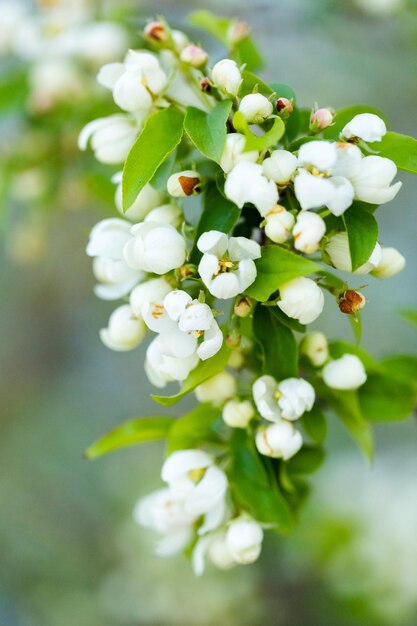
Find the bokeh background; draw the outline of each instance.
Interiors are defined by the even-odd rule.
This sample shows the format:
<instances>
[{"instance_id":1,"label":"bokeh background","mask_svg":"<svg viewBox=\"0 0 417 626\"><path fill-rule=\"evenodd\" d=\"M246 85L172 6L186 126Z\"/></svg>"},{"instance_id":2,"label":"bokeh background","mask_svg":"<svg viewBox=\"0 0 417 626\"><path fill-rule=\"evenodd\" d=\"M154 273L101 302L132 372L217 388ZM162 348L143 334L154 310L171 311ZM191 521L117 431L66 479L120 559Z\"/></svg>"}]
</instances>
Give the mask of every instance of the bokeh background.
<instances>
[{"instance_id":1,"label":"bokeh background","mask_svg":"<svg viewBox=\"0 0 417 626\"><path fill-rule=\"evenodd\" d=\"M0 26L0 63L1 161L0 198L3 253L0 269L1 298L0 541L0 622L2 626L249 626L359 626L414 626L417 622L417 450L415 421L376 428L377 459L370 468L336 421L332 420L327 462L313 480L314 489L294 536L285 539L269 535L259 563L224 573L209 569L202 579L195 579L185 558L163 560L152 555L152 536L132 523L131 510L138 497L158 487L162 448L156 444L124 450L92 463L83 460L82 451L102 433L128 417L155 412L142 368L144 348L125 354L110 353L99 341L98 329L105 325L113 304L95 300L90 263L84 252L90 226L113 210L110 170L76 151L77 134L85 121L114 110L109 95L94 86L97 58L78 62L73 89L61 103L33 94L35 56L29 50L32 40L20 34L19 55L14 49L23 15L6 28ZM123 26L132 46L146 18L161 13L181 29L188 11L204 7L249 21L266 60L265 77L292 85L303 105L342 106L363 102L383 109L396 131L416 135L417 86L415 61L417 50L417 7L407 0L272 0L192 2L186 0L73 2L83 19L113 19ZM380 209L381 242L400 248L408 260L406 271L384 284L371 281L365 292L369 301L363 316L364 345L377 356L416 349L416 331L397 314L400 308L416 308L416 181L401 172L404 187L394 202ZM331 336L350 336L349 324L328 309L316 325ZM45 0L37 6L28 4L33 20L40 20L59 3ZM201 41L220 57L221 50L199 34ZM18 81L29 66L33 82ZM10 76L19 84L11 103ZM41 53L53 58L53 44Z\"/></svg>"}]
</instances>

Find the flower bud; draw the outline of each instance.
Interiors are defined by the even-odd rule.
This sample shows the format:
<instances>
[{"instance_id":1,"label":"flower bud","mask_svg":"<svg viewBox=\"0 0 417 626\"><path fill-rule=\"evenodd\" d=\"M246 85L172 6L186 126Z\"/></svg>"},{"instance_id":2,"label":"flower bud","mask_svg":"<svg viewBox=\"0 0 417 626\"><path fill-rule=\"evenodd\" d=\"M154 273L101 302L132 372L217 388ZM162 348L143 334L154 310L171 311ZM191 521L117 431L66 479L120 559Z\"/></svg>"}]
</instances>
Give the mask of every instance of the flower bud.
<instances>
[{"instance_id":1,"label":"flower bud","mask_svg":"<svg viewBox=\"0 0 417 626\"><path fill-rule=\"evenodd\" d=\"M332 360L327 363L323 369L322 374L325 384L329 387L340 390L352 390L356 389L365 383L367 379L366 371L362 362L356 355L349 354L345 354L338 359Z\"/></svg>"},{"instance_id":2,"label":"flower bud","mask_svg":"<svg viewBox=\"0 0 417 626\"><path fill-rule=\"evenodd\" d=\"M160 222L164 224L168 224L173 226L178 229L182 224L184 220L184 216L182 210L178 207L172 204L165 204L154 208L145 216L144 222L150 221L153 222Z\"/></svg>"},{"instance_id":3,"label":"flower bud","mask_svg":"<svg viewBox=\"0 0 417 626\"><path fill-rule=\"evenodd\" d=\"M204 77L200 82L200 89L205 93L211 93L212 91L213 85L209 78L208 77Z\"/></svg>"},{"instance_id":4,"label":"flower bud","mask_svg":"<svg viewBox=\"0 0 417 626\"><path fill-rule=\"evenodd\" d=\"M334 114L330 109L326 108L321 108L313 111L310 117L310 131L317 132L325 129L333 124Z\"/></svg>"},{"instance_id":5,"label":"flower bud","mask_svg":"<svg viewBox=\"0 0 417 626\"><path fill-rule=\"evenodd\" d=\"M242 349L238 347L232 349L227 365L237 370L241 369L245 363L245 358L244 353Z\"/></svg>"},{"instance_id":6,"label":"flower bud","mask_svg":"<svg viewBox=\"0 0 417 626\"><path fill-rule=\"evenodd\" d=\"M254 520L245 516L240 517L231 521L226 534L226 542L229 549L230 553L237 563L244 564L250 564L257 560L260 554L263 540L263 531L260 525Z\"/></svg>"},{"instance_id":7,"label":"flower bud","mask_svg":"<svg viewBox=\"0 0 417 626\"><path fill-rule=\"evenodd\" d=\"M262 165L264 176L273 181L279 185L286 185L291 179L297 167L298 161L295 155L285 150L276 150L271 153L270 157L264 160Z\"/></svg>"},{"instance_id":8,"label":"flower bud","mask_svg":"<svg viewBox=\"0 0 417 626\"><path fill-rule=\"evenodd\" d=\"M155 21L148 24L147 25L144 30L144 34L147 39L153 42L160 43L164 43L168 41L169 36L166 28L164 24L160 22Z\"/></svg>"},{"instance_id":9,"label":"flower bud","mask_svg":"<svg viewBox=\"0 0 417 626\"><path fill-rule=\"evenodd\" d=\"M174 174L168 179L167 188L169 194L174 197L185 197L197 194L200 190L198 188L201 182L201 177L199 173L191 170L184 171Z\"/></svg>"},{"instance_id":10,"label":"flower bud","mask_svg":"<svg viewBox=\"0 0 417 626\"><path fill-rule=\"evenodd\" d=\"M239 43L249 36L250 31L250 27L246 22L238 20L232 23L229 28L227 32L227 40L229 44L233 46Z\"/></svg>"},{"instance_id":11,"label":"flower bud","mask_svg":"<svg viewBox=\"0 0 417 626\"><path fill-rule=\"evenodd\" d=\"M180 60L185 63L195 68L200 68L206 64L208 60L208 55L206 51L200 47L193 44L187 46L181 51L180 56Z\"/></svg>"},{"instance_id":12,"label":"flower bud","mask_svg":"<svg viewBox=\"0 0 417 626\"><path fill-rule=\"evenodd\" d=\"M143 320L135 317L129 305L121 305L110 315L108 327L100 330L100 337L105 346L116 351L128 351L134 349L144 338L147 330Z\"/></svg>"},{"instance_id":13,"label":"flower bud","mask_svg":"<svg viewBox=\"0 0 417 626\"><path fill-rule=\"evenodd\" d=\"M367 142L375 142L380 141L387 131L385 123L379 116L369 113L357 114L348 124L346 124L341 133L343 138L353 141L359 138Z\"/></svg>"},{"instance_id":14,"label":"flower bud","mask_svg":"<svg viewBox=\"0 0 417 626\"><path fill-rule=\"evenodd\" d=\"M281 118L286 119L290 116L293 111L293 106L292 101L284 97L280 97L276 102L276 108Z\"/></svg>"},{"instance_id":15,"label":"flower bud","mask_svg":"<svg viewBox=\"0 0 417 626\"><path fill-rule=\"evenodd\" d=\"M310 361L314 367L321 367L329 358L328 342L324 334L318 331L314 331L305 335L300 345L300 353L306 356Z\"/></svg>"},{"instance_id":16,"label":"flower bud","mask_svg":"<svg viewBox=\"0 0 417 626\"><path fill-rule=\"evenodd\" d=\"M338 301L339 308L342 313L349 314L354 314L358 312L363 309L366 303L366 299L360 292L353 290L349 289L340 294Z\"/></svg>"},{"instance_id":17,"label":"flower bud","mask_svg":"<svg viewBox=\"0 0 417 626\"><path fill-rule=\"evenodd\" d=\"M233 96L237 96L238 94L242 79L241 73L235 61L228 59L224 59L216 63L212 71L212 79L216 86Z\"/></svg>"},{"instance_id":18,"label":"flower bud","mask_svg":"<svg viewBox=\"0 0 417 626\"><path fill-rule=\"evenodd\" d=\"M189 43L189 40L186 34L182 31L176 29L172 29L171 32L171 36L174 43L174 46L177 52L181 52Z\"/></svg>"},{"instance_id":19,"label":"flower bud","mask_svg":"<svg viewBox=\"0 0 417 626\"><path fill-rule=\"evenodd\" d=\"M346 232L339 232L331 237L325 247L325 251L329 257L331 264L336 268L348 272L352 272L352 265L349 246L348 236ZM378 242L366 263L356 269L353 273L361 275L366 274L376 269L380 262L382 255L382 249Z\"/></svg>"},{"instance_id":20,"label":"flower bud","mask_svg":"<svg viewBox=\"0 0 417 626\"><path fill-rule=\"evenodd\" d=\"M280 300L277 305L287 316L296 319L302 324L309 324L319 317L324 307L324 296L322 291L314 281L308 278L301 277L292 280L284 284L280 289Z\"/></svg>"},{"instance_id":21,"label":"flower bud","mask_svg":"<svg viewBox=\"0 0 417 626\"><path fill-rule=\"evenodd\" d=\"M268 427L263 427L258 430L256 436L256 445L259 452L264 455L274 458L281 458L284 460L288 460L298 452L302 446L302 437L291 422L283 420Z\"/></svg>"},{"instance_id":22,"label":"flower bud","mask_svg":"<svg viewBox=\"0 0 417 626\"><path fill-rule=\"evenodd\" d=\"M226 535L223 531L222 533L215 534L210 543L207 551L207 555L214 565L220 569L225 570L229 569L236 565L236 562L230 553L229 549L226 542Z\"/></svg>"},{"instance_id":23,"label":"flower bud","mask_svg":"<svg viewBox=\"0 0 417 626\"><path fill-rule=\"evenodd\" d=\"M229 426L235 428L246 428L255 414L255 410L251 402L247 400L241 401L234 399L229 401L224 405L222 416L225 423Z\"/></svg>"},{"instance_id":24,"label":"flower bud","mask_svg":"<svg viewBox=\"0 0 417 626\"><path fill-rule=\"evenodd\" d=\"M388 278L393 276L400 272L404 269L406 262L402 254L396 249L392 247L382 247L382 253L381 260L375 269L371 272L374 277L381 278Z\"/></svg>"},{"instance_id":25,"label":"flower bud","mask_svg":"<svg viewBox=\"0 0 417 626\"><path fill-rule=\"evenodd\" d=\"M283 243L289 239L295 220L294 216L281 205L276 205L275 209L266 215L265 233L274 243Z\"/></svg>"},{"instance_id":26,"label":"flower bud","mask_svg":"<svg viewBox=\"0 0 417 626\"><path fill-rule=\"evenodd\" d=\"M215 405L220 405L235 395L236 391L236 380L229 372L223 371L198 386L195 391L195 394L199 402L203 403L206 402L210 402Z\"/></svg>"},{"instance_id":27,"label":"flower bud","mask_svg":"<svg viewBox=\"0 0 417 626\"><path fill-rule=\"evenodd\" d=\"M162 302L165 297L172 289L171 285L163 278L158 278L145 281L135 287L130 294L130 305L134 315L139 318L142 314L142 309L146 303Z\"/></svg>"},{"instance_id":28,"label":"flower bud","mask_svg":"<svg viewBox=\"0 0 417 626\"><path fill-rule=\"evenodd\" d=\"M240 345L241 341L241 337L240 333L235 330L232 330L226 337L226 343L229 348L234 348Z\"/></svg>"},{"instance_id":29,"label":"flower bud","mask_svg":"<svg viewBox=\"0 0 417 626\"><path fill-rule=\"evenodd\" d=\"M273 111L273 105L265 96L259 93L253 93L243 97L239 105L239 111L249 123L254 123L256 124L264 122L267 118L271 116Z\"/></svg>"},{"instance_id":30,"label":"flower bud","mask_svg":"<svg viewBox=\"0 0 417 626\"><path fill-rule=\"evenodd\" d=\"M178 268L182 266L185 260L186 252L186 247L184 238L176 230L173 226L151 221L138 224L132 227L131 232L133 236L125 245L123 251L124 258L128 266L132 268L161 275ZM159 242L156 248L156 242Z\"/></svg>"},{"instance_id":31,"label":"flower bud","mask_svg":"<svg viewBox=\"0 0 417 626\"><path fill-rule=\"evenodd\" d=\"M326 225L323 219L318 214L307 211L305 211L298 214L296 223L293 230L294 244L295 249L310 255L319 249L319 244L326 230Z\"/></svg>"},{"instance_id":32,"label":"flower bud","mask_svg":"<svg viewBox=\"0 0 417 626\"><path fill-rule=\"evenodd\" d=\"M236 316L243 318L247 317L251 312L253 308L253 304L250 298L245 296L240 299L234 306L234 312Z\"/></svg>"}]
</instances>

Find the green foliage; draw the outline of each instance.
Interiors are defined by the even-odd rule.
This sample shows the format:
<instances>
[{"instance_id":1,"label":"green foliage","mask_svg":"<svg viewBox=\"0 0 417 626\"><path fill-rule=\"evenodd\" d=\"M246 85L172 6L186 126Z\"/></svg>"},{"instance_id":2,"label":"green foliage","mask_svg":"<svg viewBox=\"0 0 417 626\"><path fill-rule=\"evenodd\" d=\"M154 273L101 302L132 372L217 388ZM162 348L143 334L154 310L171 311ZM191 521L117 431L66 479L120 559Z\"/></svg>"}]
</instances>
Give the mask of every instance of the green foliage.
<instances>
[{"instance_id":1,"label":"green foliage","mask_svg":"<svg viewBox=\"0 0 417 626\"><path fill-rule=\"evenodd\" d=\"M251 513L259 522L276 526L279 531L286 533L292 530L294 523L294 516L288 503L282 493L272 469L268 473L267 468L270 464L269 459L262 459L257 452L253 444L252 438L243 430L235 429L231 443L231 457L230 480L234 494L239 504Z\"/></svg>"},{"instance_id":2,"label":"green foliage","mask_svg":"<svg viewBox=\"0 0 417 626\"><path fill-rule=\"evenodd\" d=\"M298 375L298 356L297 345L292 331L280 321L279 315L275 315L275 308L269 307L265 307L258 305L255 310L253 324L253 329L254 335L258 343L258 347L263 357L263 362L262 373L271 375L280 380Z\"/></svg>"},{"instance_id":3,"label":"green foliage","mask_svg":"<svg viewBox=\"0 0 417 626\"><path fill-rule=\"evenodd\" d=\"M233 118L233 124L236 130L244 135L246 139L245 147L245 151L253 151L251 150L263 151L276 145L285 133L285 125L281 118L277 117L273 120L272 125L263 135L255 135L250 128L249 124L241 112L237 111Z\"/></svg>"},{"instance_id":4,"label":"green foliage","mask_svg":"<svg viewBox=\"0 0 417 626\"><path fill-rule=\"evenodd\" d=\"M208 158L218 163L222 155L227 133L226 123L230 113L232 105L231 100L225 100L217 104L213 110L208 113L193 107L188 107L184 123L184 129L195 146Z\"/></svg>"},{"instance_id":5,"label":"green foliage","mask_svg":"<svg viewBox=\"0 0 417 626\"><path fill-rule=\"evenodd\" d=\"M352 271L354 271L364 264L370 257L374 249L378 239L378 225L372 214L353 204L343 215L343 219L348 236L350 253L352 265Z\"/></svg>"},{"instance_id":6,"label":"green foliage","mask_svg":"<svg viewBox=\"0 0 417 626\"><path fill-rule=\"evenodd\" d=\"M399 310L399 314L406 320L412 324L417 327L417 310L408 309L404 309L400 311Z\"/></svg>"},{"instance_id":7,"label":"green foliage","mask_svg":"<svg viewBox=\"0 0 417 626\"><path fill-rule=\"evenodd\" d=\"M264 303L269 297L274 292L287 282L299 277L308 275L321 270L321 266L314 262L306 258L277 246L271 245L262 248L262 257L256 260L257 272L257 276L255 281L247 290L247 294Z\"/></svg>"},{"instance_id":8,"label":"green foliage","mask_svg":"<svg viewBox=\"0 0 417 626\"><path fill-rule=\"evenodd\" d=\"M174 421L168 434L167 443L167 455L177 450L203 447L208 444L217 444L221 441L216 426L221 418L221 413L219 409L214 407L210 404L201 404L190 412Z\"/></svg>"},{"instance_id":9,"label":"green foliage","mask_svg":"<svg viewBox=\"0 0 417 626\"><path fill-rule=\"evenodd\" d=\"M257 70L263 66L263 59L256 44L250 36L248 36L238 43L232 52L232 56L240 66L244 66L250 70Z\"/></svg>"},{"instance_id":10,"label":"green foliage","mask_svg":"<svg viewBox=\"0 0 417 626\"><path fill-rule=\"evenodd\" d=\"M321 447L304 445L298 453L287 462L286 467L287 474L291 477L292 476L302 475L314 473L319 469L323 462L325 457L324 451Z\"/></svg>"},{"instance_id":11,"label":"green foliage","mask_svg":"<svg viewBox=\"0 0 417 626\"><path fill-rule=\"evenodd\" d=\"M246 69L242 73L242 83L240 89L240 96L242 97L245 95L251 94L255 92L260 93L268 97L273 94L273 90L259 77L257 75Z\"/></svg>"},{"instance_id":12,"label":"green foliage","mask_svg":"<svg viewBox=\"0 0 417 626\"><path fill-rule=\"evenodd\" d=\"M381 156L393 160L399 169L415 174L417 174L417 141L415 138L405 135L392 132L388 132L382 139L381 141L369 145L374 150Z\"/></svg>"},{"instance_id":13,"label":"green foliage","mask_svg":"<svg viewBox=\"0 0 417 626\"><path fill-rule=\"evenodd\" d=\"M170 431L174 423L173 418L162 416L153 416L136 418L125 422L100 438L87 449L85 453L85 457L90 460L95 459L111 452L125 447L153 441L165 439Z\"/></svg>"},{"instance_id":14,"label":"green foliage","mask_svg":"<svg viewBox=\"0 0 417 626\"><path fill-rule=\"evenodd\" d=\"M276 93L277 98L286 98L292 101L294 107L296 104L296 95L294 91L290 86L283 83L276 82L272 82L270 86L272 91Z\"/></svg>"},{"instance_id":15,"label":"green foliage","mask_svg":"<svg viewBox=\"0 0 417 626\"><path fill-rule=\"evenodd\" d=\"M0 77L0 112L5 113L10 110L23 109L25 106L26 99L28 94L28 80L26 71L17 69L4 74Z\"/></svg>"},{"instance_id":16,"label":"green foliage","mask_svg":"<svg viewBox=\"0 0 417 626\"><path fill-rule=\"evenodd\" d=\"M311 411L304 413L300 420L301 423L306 433L311 439L313 441L318 444L322 444L327 436L327 424L325 414L317 402L316 402L311 410Z\"/></svg>"},{"instance_id":17,"label":"green foliage","mask_svg":"<svg viewBox=\"0 0 417 626\"><path fill-rule=\"evenodd\" d=\"M170 396L162 396L152 395L151 397L160 404L167 406L175 404L185 396L194 390L199 385L224 370L230 355L230 351L224 342L223 346L217 354L205 361L201 361L194 370L192 370L187 379L182 384L180 392Z\"/></svg>"},{"instance_id":18,"label":"green foliage","mask_svg":"<svg viewBox=\"0 0 417 626\"><path fill-rule=\"evenodd\" d=\"M372 373L368 376L366 383L358 390L359 401L363 415L370 421L397 421L406 419L411 415L417 404L417 358L401 356L389 359L382 363L383 371Z\"/></svg>"},{"instance_id":19,"label":"green foliage","mask_svg":"<svg viewBox=\"0 0 417 626\"><path fill-rule=\"evenodd\" d=\"M172 108L167 108L159 111L150 116L136 141L130 151L124 167L122 183L124 211L132 205L143 188L154 176L164 161L180 143L183 133L184 115Z\"/></svg>"}]
</instances>

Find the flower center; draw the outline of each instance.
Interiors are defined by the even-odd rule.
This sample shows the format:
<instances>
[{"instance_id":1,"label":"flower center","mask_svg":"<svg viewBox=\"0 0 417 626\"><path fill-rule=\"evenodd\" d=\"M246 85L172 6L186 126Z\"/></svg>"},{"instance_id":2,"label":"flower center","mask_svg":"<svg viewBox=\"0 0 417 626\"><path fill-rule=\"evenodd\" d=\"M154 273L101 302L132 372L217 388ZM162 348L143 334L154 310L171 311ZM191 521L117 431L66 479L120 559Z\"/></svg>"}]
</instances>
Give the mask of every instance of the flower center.
<instances>
[{"instance_id":1,"label":"flower center","mask_svg":"<svg viewBox=\"0 0 417 626\"><path fill-rule=\"evenodd\" d=\"M206 471L206 468L199 468L191 470L188 473L189 478L196 484L202 479Z\"/></svg>"},{"instance_id":2,"label":"flower center","mask_svg":"<svg viewBox=\"0 0 417 626\"><path fill-rule=\"evenodd\" d=\"M327 178L331 176L331 174L329 171L325 172L321 172L318 168L314 167L312 167L311 170L311 174L314 176L321 178Z\"/></svg>"},{"instance_id":3,"label":"flower center","mask_svg":"<svg viewBox=\"0 0 417 626\"><path fill-rule=\"evenodd\" d=\"M224 259L219 259L217 270L214 275L219 275L217 274L222 273L229 272L233 270L235 264L230 260Z\"/></svg>"},{"instance_id":4,"label":"flower center","mask_svg":"<svg viewBox=\"0 0 417 626\"><path fill-rule=\"evenodd\" d=\"M199 337L203 336L204 332L205 331L199 330L195 330L194 332L193 330L193 335L195 338L199 338Z\"/></svg>"},{"instance_id":5,"label":"flower center","mask_svg":"<svg viewBox=\"0 0 417 626\"><path fill-rule=\"evenodd\" d=\"M274 397L276 400L280 399L283 395L283 393L278 390L276 392L275 390Z\"/></svg>"},{"instance_id":6,"label":"flower center","mask_svg":"<svg viewBox=\"0 0 417 626\"><path fill-rule=\"evenodd\" d=\"M158 319L164 315L164 306L161 304L155 304L152 306L151 315L154 319Z\"/></svg>"}]
</instances>

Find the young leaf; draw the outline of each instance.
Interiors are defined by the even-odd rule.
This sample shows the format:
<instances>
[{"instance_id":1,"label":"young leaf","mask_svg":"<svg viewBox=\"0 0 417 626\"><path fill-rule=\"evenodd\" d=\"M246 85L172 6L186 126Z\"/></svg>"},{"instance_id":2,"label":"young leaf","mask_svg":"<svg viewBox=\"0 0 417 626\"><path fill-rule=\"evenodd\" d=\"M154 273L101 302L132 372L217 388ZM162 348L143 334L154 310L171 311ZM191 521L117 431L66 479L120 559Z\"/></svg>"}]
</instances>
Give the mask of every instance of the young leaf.
<instances>
[{"instance_id":1,"label":"young leaf","mask_svg":"<svg viewBox=\"0 0 417 626\"><path fill-rule=\"evenodd\" d=\"M228 45L227 34L231 24L231 20L219 17L210 11L206 10L197 10L188 15L188 21L195 26L208 33L212 36L219 40L226 46Z\"/></svg>"},{"instance_id":2,"label":"young leaf","mask_svg":"<svg viewBox=\"0 0 417 626\"><path fill-rule=\"evenodd\" d=\"M405 135L392 132L388 132L381 141L370 144L370 147L377 152L379 156L385 157L393 160L399 169L417 174L417 141L415 138Z\"/></svg>"},{"instance_id":3,"label":"young leaf","mask_svg":"<svg viewBox=\"0 0 417 626\"><path fill-rule=\"evenodd\" d=\"M337 112L332 125L327 128L322 132L325 139L339 139L339 135L345 125L353 119L356 115L364 113L371 113L380 117L386 121L386 119L382 113L376 108L366 105L356 105L348 107L342 109Z\"/></svg>"},{"instance_id":4,"label":"young leaf","mask_svg":"<svg viewBox=\"0 0 417 626\"><path fill-rule=\"evenodd\" d=\"M177 150L174 150L166 159L160 166L151 180L150 183L155 189L161 192L166 192L167 186L167 182L173 171L174 166L176 159L177 154Z\"/></svg>"},{"instance_id":5,"label":"young leaf","mask_svg":"<svg viewBox=\"0 0 417 626\"><path fill-rule=\"evenodd\" d=\"M242 73L242 82L239 95L242 97L245 95L252 94L256 88L257 92L268 97L272 95L273 91L262 79L255 74L245 69Z\"/></svg>"},{"instance_id":6,"label":"young leaf","mask_svg":"<svg viewBox=\"0 0 417 626\"><path fill-rule=\"evenodd\" d=\"M87 449L85 453L85 457L90 460L95 459L115 450L129 446L152 441L160 440L166 438L175 421L172 418L163 416L153 416L132 419L122 424L100 438Z\"/></svg>"},{"instance_id":7,"label":"young leaf","mask_svg":"<svg viewBox=\"0 0 417 626\"><path fill-rule=\"evenodd\" d=\"M294 516L280 489L272 470L269 475L265 467L269 460L265 458L265 464L254 447L252 439L245 431L235 428L231 445L231 464L230 475L232 492L242 506L252 514L256 520L262 523L276 525L281 532L287 533L292 530L294 523Z\"/></svg>"},{"instance_id":8,"label":"young leaf","mask_svg":"<svg viewBox=\"0 0 417 626\"><path fill-rule=\"evenodd\" d=\"M299 277L308 275L321 270L321 266L310 260L278 246L271 245L262 248L262 257L255 261L257 269L257 276L255 281L246 291L247 294L262 302L267 301L270 295L276 291L281 286L287 282Z\"/></svg>"},{"instance_id":9,"label":"young leaf","mask_svg":"<svg viewBox=\"0 0 417 626\"><path fill-rule=\"evenodd\" d=\"M233 118L233 125L237 131L245 135L246 139L245 148L245 152L254 150L261 151L269 148L277 144L284 134L285 130L285 125L281 118L275 118L270 129L261 135L255 135L251 130L247 121L241 112L237 111Z\"/></svg>"},{"instance_id":10,"label":"young leaf","mask_svg":"<svg viewBox=\"0 0 417 626\"><path fill-rule=\"evenodd\" d=\"M409 309L404 309L398 312L405 320L406 320L416 327L417 327L417 310Z\"/></svg>"},{"instance_id":11,"label":"young leaf","mask_svg":"<svg viewBox=\"0 0 417 626\"><path fill-rule=\"evenodd\" d=\"M343 219L348 236L350 253L352 265L352 271L356 270L368 260L374 250L378 237L378 225L373 215L368 212L361 209L354 204L343 214Z\"/></svg>"},{"instance_id":12,"label":"young leaf","mask_svg":"<svg viewBox=\"0 0 417 626\"><path fill-rule=\"evenodd\" d=\"M263 59L256 45L251 37L247 36L238 43L230 56L236 61L239 66L245 65L248 70L257 70L262 68L263 64Z\"/></svg>"},{"instance_id":13,"label":"young leaf","mask_svg":"<svg viewBox=\"0 0 417 626\"><path fill-rule=\"evenodd\" d=\"M407 419L412 413L417 403L417 396L416 389L411 382L401 381L392 377L389 373L385 374L375 373L368 376L366 383L358 390L359 401L362 412L366 419L373 421L397 421Z\"/></svg>"},{"instance_id":14,"label":"young leaf","mask_svg":"<svg viewBox=\"0 0 417 626\"><path fill-rule=\"evenodd\" d=\"M207 113L191 106L187 108L186 116L184 122L184 129L194 144L204 155L218 163L222 155L227 133L226 124L232 105L231 100L225 100L218 103L213 110Z\"/></svg>"},{"instance_id":15,"label":"young leaf","mask_svg":"<svg viewBox=\"0 0 417 626\"><path fill-rule=\"evenodd\" d=\"M281 323L279 317L275 315L273 307L265 307L258 305L255 310L253 324L253 329L254 335L263 354L263 374L268 374L274 376L278 381L290 377L297 376L298 372L298 358L297 345L292 331Z\"/></svg>"},{"instance_id":16,"label":"young leaf","mask_svg":"<svg viewBox=\"0 0 417 626\"><path fill-rule=\"evenodd\" d=\"M124 211L132 205L143 188L153 177L161 165L181 141L183 130L184 115L172 108L167 108L150 115L143 129L131 149L124 166L122 183Z\"/></svg>"},{"instance_id":17,"label":"young leaf","mask_svg":"<svg viewBox=\"0 0 417 626\"><path fill-rule=\"evenodd\" d=\"M304 413L300 420L301 423L308 436L317 444L322 444L326 437L327 433L327 424L325 415L316 401L311 411Z\"/></svg>"},{"instance_id":18,"label":"young leaf","mask_svg":"<svg viewBox=\"0 0 417 626\"><path fill-rule=\"evenodd\" d=\"M171 396L162 396L152 395L151 397L160 404L166 406L170 406L177 403L179 401L186 395L191 392L199 385L224 370L227 364L231 352L224 342L222 348L217 354L205 361L201 361L194 370L192 370L187 379L182 384L180 392Z\"/></svg>"},{"instance_id":19,"label":"young leaf","mask_svg":"<svg viewBox=\"0 0 417 626\"><path fill-rule=\"evenodd\" d=\"M286 469L289 476L309 474L313 473L319 469L324 459L324 451L321 447L304 445L300 451L286 463Z\"/></svg>"},{"instance_id":20,"label":"young leaf","mask_svg":"<svg viewBox=\"0 0 417 626\"><path fill-rule=\"evenodd\" d=\"M167 439L167 453L169 454L175 450L195 448L200 447L206 443L218 443L220 440L215 428L215 424L221 417L221 411L210 404L202 404L179 419L174 420Z\"/></svg>"},{"instance_id":21,"label":"young leaf","mask_svg":"<svg viewBox=\"0 0 417 626\"><path fill-rule=\"evenodd\" d=\"M270 86L273 92L275 92L278 98L282 97L292 101L293 105L296 106L296 95L294 91L290 86L283 83L272 82Z\"/></svg>"}]
</instances>

